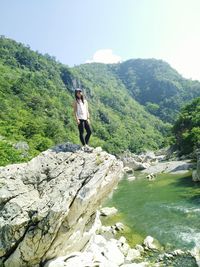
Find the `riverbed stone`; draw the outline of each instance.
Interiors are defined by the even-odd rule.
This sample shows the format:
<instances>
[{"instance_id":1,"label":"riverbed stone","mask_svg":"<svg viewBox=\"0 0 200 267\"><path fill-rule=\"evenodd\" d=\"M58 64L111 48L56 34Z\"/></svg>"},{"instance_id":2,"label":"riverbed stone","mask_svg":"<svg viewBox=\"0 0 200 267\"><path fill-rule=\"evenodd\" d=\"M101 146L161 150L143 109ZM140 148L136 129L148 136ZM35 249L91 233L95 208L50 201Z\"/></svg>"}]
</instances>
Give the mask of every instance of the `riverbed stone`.
<instances>
[{"instance_id":1,"label":"riverbed stone","mask_svg":"<svg viewBox=\"0 0 200 267\"><path fill-rule=\"evenodd\" d=\"M129 173L133 173L133 169L127 166L126 167L125 166L123 170L125 171L123 172Z\"/></svg>"},{"instance_id":2,"label":"riverbed stone","mask_svg":"<svg viewBox=\"0 0 200 267\"><path fill-rule=\"evenodd\" d=\"M129 181L135 181L136 179L136 177L134 176L130 176L126 179Z\"/></svg>"},{"instance_id":3,"label":"riverbed stone","mask_svg":"<svg viewBox=\"0 0 200 267\"><path fill-rule=\"evenodd\" d=\"M141 256L140 251L135 249L129 249L126 257L126 261L131 261L129 262L133 261Z\"/></svg>"},{"instance_id":4,"label":"riverbed stone","mask_svg":"<svg viewBox=\"0 0 200 267\"><path fill-rule=\"evenodd\" d=\"M149 265L150 264L146 262L143 262L139 263L128 263L127 265L127 263L120 266L121 267L148 267Z\"/></svg>"},{"instance_id":5,"label":"riverbed stone","mask_svg":"<svg viewBox=\"0 0 200 267\"><path fill-rule=\"evenodd\" d=\"M144 240L144 241L143 243L146 249L154 250L154 249L158 250L159 249L159 245L157 241L152 237L151 236L147 236Z\"/></svg>"},{"instance_id":6,"label":"riverbed stone","mask_svg":"<svg viewBox=\"0 0 200 267\"><path fill-rule=\"evenodd\" d=\"M143 246L142 246L138 244L135 246L135 250L136 249L141 253L145 252L144 251L144 250Z\"/></svg>"},{"instance_id":7,"label":"riverbed stone","mask_svg":"<svg viewBox=\"0 0 200 267\"><path fill-rule=\"evenodd\" d=\"M115 214L119 211L114 207L103 207L105 208L101 208L100 211L100 215L103 216L110 216Z\"/></svg>"}]
</instances>

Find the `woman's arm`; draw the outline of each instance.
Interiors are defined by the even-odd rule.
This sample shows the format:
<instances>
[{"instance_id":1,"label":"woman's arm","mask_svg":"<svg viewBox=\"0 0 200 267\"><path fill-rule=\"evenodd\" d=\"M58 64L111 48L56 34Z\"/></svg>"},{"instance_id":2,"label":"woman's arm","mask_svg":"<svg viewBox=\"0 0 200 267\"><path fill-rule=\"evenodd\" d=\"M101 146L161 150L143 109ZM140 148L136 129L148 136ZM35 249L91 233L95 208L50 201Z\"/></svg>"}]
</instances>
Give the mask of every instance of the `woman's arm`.
<instances>
[{"instance_id":1,"label":"woman's arm","mask_svg":"<svg viewBox=\"0 0 200 267\"><path fill-rule=\"evenodd\" d=\"M75 119L78 125L80 122L77 116L77 105L76 101L74 101L73 106L74 113Z\"/></svg>"},{"instance_id":2,"label":"woman's arm","mask_svg":"<svg viewBox=\"0 0 200 267\"><path fill-rule=\"evenodd\" d=\"M88 107L88 102L86 101L87 115L87 120L91 119L90 118L90 115Z\"/></svg>"}]
</instances>

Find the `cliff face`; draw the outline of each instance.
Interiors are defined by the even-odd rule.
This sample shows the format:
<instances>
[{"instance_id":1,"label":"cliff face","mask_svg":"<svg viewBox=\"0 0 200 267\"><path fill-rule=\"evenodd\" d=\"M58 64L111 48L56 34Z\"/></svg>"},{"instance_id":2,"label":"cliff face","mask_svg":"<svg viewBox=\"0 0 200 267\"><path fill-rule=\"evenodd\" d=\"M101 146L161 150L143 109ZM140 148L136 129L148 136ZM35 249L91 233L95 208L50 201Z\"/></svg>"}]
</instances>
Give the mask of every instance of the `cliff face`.
<instances>
[{"instance_id":1,"label":"cliff face","mask_svg":"<svg viewBox=\"0 0 200 267\"><path fill-rule=\"evenodd\" d=\"M1 256L0 266L10 267L37 266L41 263L49 259L83 248L90 238L90 229L94 219L94 214L101 201L115 186L122 175L122 162L117 160L114 156L107 153L98 148L94 149L91 153L81 151L79 146L70 144L65 144L44 152L27 163L11 165L0 168L0 258Z\"/></svg>"}]
</instances>

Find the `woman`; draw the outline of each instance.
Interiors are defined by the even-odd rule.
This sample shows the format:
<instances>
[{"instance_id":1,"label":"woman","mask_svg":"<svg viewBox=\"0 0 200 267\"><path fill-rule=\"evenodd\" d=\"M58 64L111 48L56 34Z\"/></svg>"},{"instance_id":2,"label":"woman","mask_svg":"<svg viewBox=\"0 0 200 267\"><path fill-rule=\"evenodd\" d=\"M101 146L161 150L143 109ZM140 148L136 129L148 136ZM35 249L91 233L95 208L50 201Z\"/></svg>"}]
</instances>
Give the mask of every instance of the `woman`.
<instances>
[{"instance_id":1,"label":"woman","mask_svg":"<svg viewBox=\"0 0 200 267\"><path fill-rule=\"evenodd\" d=\"M90 124L89 119L89 113L87 100L84 97L81 89L79 88L78 87L75 91L75 92L74 113L77 124L78 125L80 140L85 149L88 150L88 145L91 134ZM84 128L86 131L86 135L84 138Z\"/></svg>"}]
</instances>

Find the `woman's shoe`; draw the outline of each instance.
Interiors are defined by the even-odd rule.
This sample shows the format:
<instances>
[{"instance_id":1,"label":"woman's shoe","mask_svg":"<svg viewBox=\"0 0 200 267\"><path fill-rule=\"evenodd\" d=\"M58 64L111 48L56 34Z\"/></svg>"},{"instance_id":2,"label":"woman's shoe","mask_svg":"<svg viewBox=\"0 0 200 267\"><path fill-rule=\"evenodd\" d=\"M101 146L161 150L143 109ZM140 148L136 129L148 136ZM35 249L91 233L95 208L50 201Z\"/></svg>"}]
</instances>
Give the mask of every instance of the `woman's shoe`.
<instances>
[{"instance_id":1,"label":"woman's shoe","mask_svg":"<svg viewBox=\"0 0 200 267\"><path fill-rule=\"evenodd\" d=\"M93 150L94 149L86 144L84 147L84 151L87 152L92 152Z\"/></svg>"}]
</instances>

